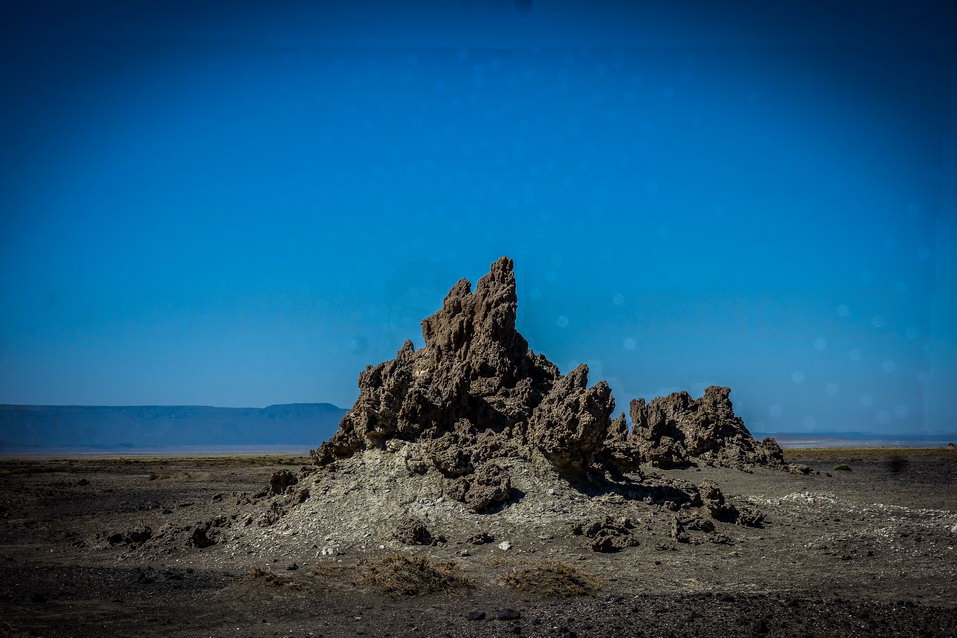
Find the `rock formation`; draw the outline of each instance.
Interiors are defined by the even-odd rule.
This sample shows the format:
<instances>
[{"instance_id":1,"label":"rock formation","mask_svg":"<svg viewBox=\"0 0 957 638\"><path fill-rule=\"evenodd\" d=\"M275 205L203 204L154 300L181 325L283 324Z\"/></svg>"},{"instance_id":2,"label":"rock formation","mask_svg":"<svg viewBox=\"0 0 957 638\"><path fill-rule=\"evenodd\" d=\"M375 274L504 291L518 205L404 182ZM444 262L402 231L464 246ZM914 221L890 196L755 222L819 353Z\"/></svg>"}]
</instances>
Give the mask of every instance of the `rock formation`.
<instances>
[{"instance_id":1,"label":"rock formation","mask_svg":"<svg viewBox=\"0 0 957 638\"><path fill-rule=\"evenodd\" d=\"M633 429L629 440L635 446L641 459L661 468L678 467L696 462L742 469L752 465L784 466L782 450L774 440L769 438L759 442L753 438L742 420L734 414L727 387L711 386L706 389L702 397L696 400L684 391L654 399L647 403L642 399L633 400L630 407Z\"/></svg>"},{"instance_id":2,"label":"rock formation","mask_svg":"<svg viewBox=\"0 0 957 638\"><path fill-rule=\"evenodd\" d=\"M380 447L390 438L428 442L428 461L450 479L476 474L475 480L454 490L458 495L480 508L501 502L504 481L501 470L479 470L493 459L516 454L546 459L567 475L581 475L596 459L610 428L614 402L606 382L587 387L588 366L582 365L564 377L544 356L533 353L515 327L517 300L512 260L503 257L493 264L489 273L480 279L473 293L469 281L462 279L452 287L439 311L421 323L426 346L418 350L407 340L394 359L366 369L359 377L360 397L345 416L336 435L312 453L316 463L323 465L365 449ZM484 492L472 500L468 495Z\"/></svg>"},{"instance_id":3,"label":"rock formation","mask_svg":"<svg viewBox=\"0 0 957 638\"><path fill-rule=\"evenodd\" d=\"M422 457L408 461L410 472L421 474L433 467L450 482L446 494L480 513L507 503L512 489L507 471L494 461L517 456L533 460L577 481L587 479L590 469L598 466L619 473L635 471L643 460L668 468L698 460L721 465L781 464L781 451L773 441L757 443L733 412L727 388L710 387L698 401L683 392L646 403L639 399L630 406L635 429L630 433L623 414L612 420L615 402L605 381L588 386L588 368L583 364L564 376L542 355L533 353L515 327L517 300L512 260L502 257L474 287L464 278L453 286L438 312L421 322L425 346L417 351L407 340L393 360L367 367L359 376L360 397L344 417L336 434L311 454L317 465L328 465L367 449L383 449L391 439L421 443Z\"/></svg>"}]
</instances>

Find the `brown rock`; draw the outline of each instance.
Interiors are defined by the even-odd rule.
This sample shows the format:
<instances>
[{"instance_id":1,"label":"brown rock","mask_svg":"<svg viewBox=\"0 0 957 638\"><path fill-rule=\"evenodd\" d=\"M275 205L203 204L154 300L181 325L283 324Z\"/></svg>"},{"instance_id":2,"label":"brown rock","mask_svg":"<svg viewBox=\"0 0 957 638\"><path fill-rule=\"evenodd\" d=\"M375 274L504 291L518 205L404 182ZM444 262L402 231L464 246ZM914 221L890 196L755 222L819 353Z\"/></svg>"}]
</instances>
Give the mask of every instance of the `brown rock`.
<instances>
[{"instance_id":1,"label":"brown rock","mask_svg":"<svg viewBox=\"0 0 957 638\"><path fill-rule=\"evenodd\" d=\"M215 541L210 538L207 534L210 526L203 524L195 526L190 534L189 541L192 545L198 548L206 548L215 544Z\"/></svg>"},{"instance_id":2,"label":"brown rock","mask_svg":"<svg viewBox=\"0 0 957 638\"><path fill-rule=\"evenodd\" d=\"M753 438L742 420L734 414L727 387L712 386L706 389L702 397L694 401L686 391L655 399L647 403L641 398L631 402L631 411L634 427L630 439L641 459L663 468L677 467L695 462L702 462L713 465L745 469L752 465L784 467L783 454L777 443L769 438L759 442Z\"/></svg>"},{"instance_id":3,"label":"brown rock","mask_svg":"<svg viewBox=\"0 0 957 638\"><path fill-rule=\"evenodd\" d=\"M489 463L483 466L471 476L457 480L447 493L451 498L463 502L474 512L481 513L488 511L508 501L511 497L511 482L508 473L497 465Z\"/></svg>"},{"instance_id":4,"label":"brown rock","mask_svg":"<svg viewBox=\"0 0 957 638\"><path fill-rule=\"evenodd\" d=\"M580 475L591 465L609 433L614 402L608 385L603 381L590 388L587 384L588 368L584 363L557 381L532 416L528 430L529 441L560 471L567 474Z\"/></svg>"},{"instance_id":5,"label":"brown rock","mask_svg":"<svg viewBox=\"0 0 957 638\"><path fill-rule=\"evenodd\" d=\"M635 525L627 518L617 519L607 516L575 525L572 529L573 534L583 536L588 539L587 544L593 551L603 553L613 553L639 544L638 540L630 534Z\"/></svg>"},{"instance_id":6,"label":"brown rock","mask_svg":"<svg viewBox=\"0 0 957 638\"><path fill-rule=\"evenodd\" d=\"M342 420L339 431L311 455L321 466L364 449L379 447L390 437L428 442L427 459L447 478L468 476L487 461L514 453L528 457L535 449L565 472L580 473L594 461L610 428L610 415L614 402L604 381L588 389L586 365L561 378L557 368L544 357L530 351L526 340L515 329L517 300L512 260L503 257L493 264L489 273L480 279L473 293L467 279L454 284L439 311L421 323L425 346L417 351L408 340L392 360L367 368L359 377L360 397ZM488 498L475 497L475 506L482 507L484 502L498 502L507 495L499 481ZM461 496L477 487L489 487L482 479L456 489ZM417 465L413 470L420 474L424 469Z\"/></svg>"},{"instance_id":7,"label":"brown rock","mask_svg":"<svg viewBox=\"0 0 957 638\"><path fill-rule=\"evenodd\" d=\"M699 486L699 492L704 507L712 518L719 521L738 524L753 527L761 527L765 519L764 515L755 509L745 507L740 509L731 503L726 502L724 495L715 483L711 481L704 481Z\"/></svg>"},{"instance_id":8,"label":"brown rock","mask_svg":"<svg viewBox=\"0 0 957 638\"><path fill-rule=\"evenodd\" d=\"M407 545L431 545L434 540L433 536L422 521L410 519L400 523L394 533L394 537L399 541Z\"/></svg>"},{"instance_id":9,"label":"brown rock","mask_svg":"<svg viewBox=\"0 0 957 638\"><path fill-rule=\"evenodd\" d=\"M287 488L298 483L298 479L289 470L280 470L272 475L270 479L269 493L272 495L279 495L284 493Z\"/></svg>"},{"instance_id":10,"label":"brown rock","mask_svg":"<svg viewBox=\"0 0 957 638\"><path fill-rule=\"evenodd\" d=\"M615 403L605 381L588 386L588 367L582 364L564 376L544 356L533 353L516 329L517 295L512 261L504 257L495 262L474 288L463 278L452 287L439 310L421 323L425 346L418 350L407 340L392 360L368 367L359 376L360 396L341 422L336 434L311 454L315 463L333 469L336 461L370 449L385 449L389 440L416 442L404 463L412 477L435 471L446 478L445 494L481 514L507 503L512 495L511 478L499 463L511 456L535 460L575 481L619 481L622 473L635 472L643 460L668 468L699 461L745 469L749 464L783 464L781 450L774 441L756 442L732 409L728 388L712 386L696 401L684 391L646 403L640 399L631 403L634 430L630 433L624 415L611 418ZM654 502L672 501L677 508L698 500L695 487L678 490L670 480L663 486L644 485L639 491ZM271 494L282 494L297 480L289 472L278 472L269 484Z\"/></svg>"},{"instance_id":11,"label":"brown rock","mask_svg":"<svg viewBox=\"0 0 957 638\"><path fill-rule=\"evenodd\" d=\"M479 532L467 538L465 542L468 544L477 545L482 545L494 542L495 538L491 535L485 532Z\"/></svg>"},{"instance_id":12,"label":"brown rock","mask_svg":"<svg viewBox=\"0 0 957 638\"><path fill-rule=\"evenodd\" d=\"M724 495L716 484L711 481L705 481L699 485L699 491L704 508L708 511L709 515L716 520L726 522L736 522L738 517L737 509L732 505L726 502Z\"/></svg>"}]
</instances>

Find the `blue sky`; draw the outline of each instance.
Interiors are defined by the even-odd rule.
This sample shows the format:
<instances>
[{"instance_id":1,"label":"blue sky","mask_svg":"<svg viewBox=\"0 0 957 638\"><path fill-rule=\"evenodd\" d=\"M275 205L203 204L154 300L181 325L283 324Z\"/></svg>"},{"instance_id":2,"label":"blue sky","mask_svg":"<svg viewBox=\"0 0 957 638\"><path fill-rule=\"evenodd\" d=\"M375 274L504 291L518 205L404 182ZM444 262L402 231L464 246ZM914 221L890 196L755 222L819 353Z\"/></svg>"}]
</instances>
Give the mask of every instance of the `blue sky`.
<instances>
[{"instance_id":1,"label":"blue sky","mask_svg":"<svg viewBox=\"0 0 957 638\"><path fill-rule=\"evenodd\" d=\"M919 433L955 430L955 312L954 17L942 4L848 5L686 3L672 9L629 4L472 2L407 4L251 3L84 5L38 2L15 8L6 22L0 160L0 402L40 404L203 404L237 406L323 401L350 406L362 367L391 357L406 337L422 343L418 325L461 275L475 281L500 254L515 258L520 294L519 326L532 345L567 371L582 360L611 383L622 410L632 398L727 384L751 428L762 431Z\"/></svg>"}]
</instances>

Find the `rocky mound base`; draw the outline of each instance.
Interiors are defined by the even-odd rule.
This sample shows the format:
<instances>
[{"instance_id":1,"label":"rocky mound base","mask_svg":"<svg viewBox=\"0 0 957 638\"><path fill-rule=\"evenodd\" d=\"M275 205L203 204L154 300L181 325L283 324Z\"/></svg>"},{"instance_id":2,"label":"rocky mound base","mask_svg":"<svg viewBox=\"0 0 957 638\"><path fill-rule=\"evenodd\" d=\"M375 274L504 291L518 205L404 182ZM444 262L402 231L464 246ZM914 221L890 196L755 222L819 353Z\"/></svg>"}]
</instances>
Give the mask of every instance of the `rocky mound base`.
<instances>
[{"instance_id":1,"label":"rocky mound base","mask_svg":"<svg viewBox=\"0 0 957 638\"><path fill-rule=\"evenodd\" d=\"M558 556L576 548L602 553L619 553L649 542L654 550L671 551L679 544L727 543L735 526L760 527L765 522L761 513L745 501L727 498L715 484L662 477L654 474L598 477L589 483L574 483L548 467L519 456L501 458L495 465L509 480L509 491L504 501L479 513L454 492L463 478L448 479L433 465L421 473L414 468L427 449L423 443L391 440L381 449L372 449L321 467L304 466L295 474L281 469L261 491L221 496L202 511L217 513L198 520L177 519L159 527L119 530L98 540L98 547L126 551L131 557L176 555L201 550L205 560L225 566L254 557L256 561L274 560L281 566L294 562L301 564L323 559L420 548L437 548L443 552L484 551L487 544L496 552L526 552L534 550ZM286 485L276 494L270 485Z\"/></svg>"}]
</instances>

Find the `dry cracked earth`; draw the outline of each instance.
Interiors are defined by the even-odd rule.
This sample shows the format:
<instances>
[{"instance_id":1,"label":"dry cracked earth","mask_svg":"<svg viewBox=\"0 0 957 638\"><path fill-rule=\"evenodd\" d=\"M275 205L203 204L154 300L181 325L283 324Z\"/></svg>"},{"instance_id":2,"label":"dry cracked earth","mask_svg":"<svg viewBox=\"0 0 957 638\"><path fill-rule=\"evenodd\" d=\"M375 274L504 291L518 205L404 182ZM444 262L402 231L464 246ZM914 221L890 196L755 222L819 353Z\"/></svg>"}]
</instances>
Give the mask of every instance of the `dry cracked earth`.
<instances>
[{"instance_id":1,"label":"dry cracked earth","mask_svg":"<svg viewBox=\"0 0 957 638\"><path fill-rule=\"evenodd\" d=\"M821 474L799 475L761 468L750 472L708 467L664 471L645 467L645 473L699 484L709 479L719 483L729 502L760 508L766 518L762 527L715 523L715 531L686 530L687 542L676 540L672 522L681 516L666 505L583 494L571 486L547 487L540 499L528 494L505 510L521 510L512 521L501 520L501 513L444 515L442 498L418 497L414 511L434 540L424 546L381 529L351 529L334 510L319 516L326 524L307 540L288 522L256 529L270 534L223 535L207 546L177 535L174 545L128 538L143 529L186 528L236 509L237 494L259 492L279 470L299 468L306 458L7 460L0 465L0 634L16 636L162 635L203 636L485 636L508 635L549 636L957 636L957 450L931 450L789 450L789 461L806 463ZM573 528L594 518L588 505L598 498L606 510L630 518L629 543L614 553L594 552L592 539ZM360 491L344 467L330 489L343 504ZM846 462L850 471L831 469Z\"/></svg>"}]
</instances>

